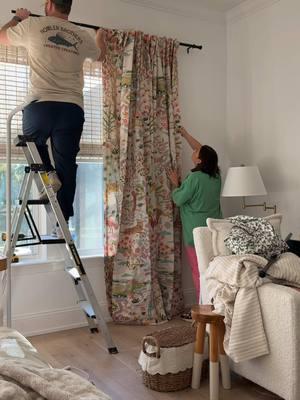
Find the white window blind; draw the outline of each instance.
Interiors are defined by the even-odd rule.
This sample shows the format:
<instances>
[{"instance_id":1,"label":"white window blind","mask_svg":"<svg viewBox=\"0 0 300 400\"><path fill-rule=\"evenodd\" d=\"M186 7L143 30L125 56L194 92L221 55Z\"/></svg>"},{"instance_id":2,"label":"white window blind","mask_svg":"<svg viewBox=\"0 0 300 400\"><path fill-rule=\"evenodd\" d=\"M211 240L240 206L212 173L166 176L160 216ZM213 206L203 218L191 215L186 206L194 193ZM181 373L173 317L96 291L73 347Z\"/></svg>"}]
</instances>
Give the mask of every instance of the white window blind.
<instances>
[{"instance_id":1,"label":"white window blind","mask_svg":"<svg viewBox=\"0 0 300 400\"><path fill-rule=\"evenodd\" d=\"M13 47L8 47L0 45L0 158L4 159L5 157L7 122L7 117L12 110L23 101L28 92L29 84L29 70L27 54L25 49ZM91 159L101 157L103 140L102 131L102 80L100 63L86 61L84 65L84 92L85 124L81 140L79 157L83 159ZM17 135L22 133L22 116L20 112L13 120L12 127L12 134L13 138ZM22 151L13 146L12 153L13 158L17 160L21 158Z\"/></svg>"},{"instance_id":2,"label":"white window blind","mask_svg":"<svg viewBox=\"0 0 300 400\"><path fill-rule=\"evenodd\" d=\"M84 99L85 123L80 146L80 156L89 158L102 156L103 151L102 148L103 142L102 127L103 105L103 93L101 69L100 63L86 60L84 64L83 73L84 71L84 87L83 91Z\"/></svg>"}]
</instances>

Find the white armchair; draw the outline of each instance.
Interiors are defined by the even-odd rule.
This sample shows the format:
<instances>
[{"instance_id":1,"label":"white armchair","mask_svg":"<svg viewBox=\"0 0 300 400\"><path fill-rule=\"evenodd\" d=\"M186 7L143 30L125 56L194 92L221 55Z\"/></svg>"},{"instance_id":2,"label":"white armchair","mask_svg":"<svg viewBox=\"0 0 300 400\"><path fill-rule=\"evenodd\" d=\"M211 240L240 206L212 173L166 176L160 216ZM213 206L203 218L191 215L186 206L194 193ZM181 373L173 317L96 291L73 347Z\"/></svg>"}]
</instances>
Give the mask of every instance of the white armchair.
<instances>
[{"instance_id":1,"label":"white armchair","mask_svg":"<svg viewBox=\"0 0 300 400\"><path fill-rule=\"evenodd\" d=\"M277 394L287 400L300 400L300 293L294 289L273 284L267 284L258 288L263 320L266 333L270 349L270 354L266 356L261 357L246 362L238 363L231 362L231 369L240 375ZM201 291L202 303L209 304L210 302L206 288L205 273L209 263L213 257L212 240L212 235L208 228L204 227L194 229L194 239L200 273Z\"/></svg>"}]
</instances>

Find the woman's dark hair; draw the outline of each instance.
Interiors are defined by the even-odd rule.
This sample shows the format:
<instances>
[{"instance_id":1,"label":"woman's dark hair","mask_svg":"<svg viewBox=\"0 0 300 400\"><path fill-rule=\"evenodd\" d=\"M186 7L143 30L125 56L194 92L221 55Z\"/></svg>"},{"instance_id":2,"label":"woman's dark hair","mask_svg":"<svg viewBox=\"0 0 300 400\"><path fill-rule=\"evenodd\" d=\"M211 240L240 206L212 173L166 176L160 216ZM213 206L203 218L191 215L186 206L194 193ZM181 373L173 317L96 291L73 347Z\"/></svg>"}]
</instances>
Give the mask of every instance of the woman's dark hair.
<instances>
[{"instance_id":1,"label":"woman's dark hair","mask_svg":"<svg viewBox=\"0 0 300 400\"><path fill-rule=\"evenodd\" d=\"M190 170L193 172L200 171L207 174L211 177L216 177L220 175L220 170L218 164L218 156L215 150L209 146L205 145L203 145L200 150L199 153L198 157L201 161L201 163L197 165L194 169Z\"/></svg>"},{"instance_id":2,"label":"woman's dark hair","mask_svg":"<svg viewBox=\"0 0 300 400\"><path fill-rule=\"evenodd\" d=\"M71 11L72 4L72 0L52 0L55 5L56 9L63 14L69 15Z\"/></svg>"}]
</instances>

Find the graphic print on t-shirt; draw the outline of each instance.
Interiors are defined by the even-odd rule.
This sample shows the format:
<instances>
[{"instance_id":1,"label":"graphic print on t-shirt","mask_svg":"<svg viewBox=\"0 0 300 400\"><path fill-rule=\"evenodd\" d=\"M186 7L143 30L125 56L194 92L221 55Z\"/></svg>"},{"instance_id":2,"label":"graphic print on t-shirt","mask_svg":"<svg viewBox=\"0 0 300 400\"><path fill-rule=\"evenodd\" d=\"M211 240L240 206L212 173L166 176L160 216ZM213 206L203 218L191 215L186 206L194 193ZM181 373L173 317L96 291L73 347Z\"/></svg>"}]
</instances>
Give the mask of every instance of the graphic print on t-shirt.
<instances>
[{"instance_id":1,"label":"graphic print on t-shirt","mask_svg":"<svg viewBox=\"0 0 300 400\"><path fill-rule=\"evenodd\" d=\"M50 48L54 48L54 49L72 53L79 56L79 51L78 46L84 42L79 35L74 31L63 26L57 25L49 25L45 27L40 31L45 37L45 42L44 46Z\"/></svg>"},{"instance_id":2,"label":"graphic print on t-shirt","mask_svg":"<svg viewBox=\"0 0 300 400\"><path fill-rule=\"evenodd\" d=\"M78 53L78 48L76 47L78 44L78 42L74 43L72 43L65 39L62 35L63 34L58 33L54 36L52 36L48 37L48 41L49 41L56 44L56 45L66 47L74 47Z\"/></svg>"}]
</instances>

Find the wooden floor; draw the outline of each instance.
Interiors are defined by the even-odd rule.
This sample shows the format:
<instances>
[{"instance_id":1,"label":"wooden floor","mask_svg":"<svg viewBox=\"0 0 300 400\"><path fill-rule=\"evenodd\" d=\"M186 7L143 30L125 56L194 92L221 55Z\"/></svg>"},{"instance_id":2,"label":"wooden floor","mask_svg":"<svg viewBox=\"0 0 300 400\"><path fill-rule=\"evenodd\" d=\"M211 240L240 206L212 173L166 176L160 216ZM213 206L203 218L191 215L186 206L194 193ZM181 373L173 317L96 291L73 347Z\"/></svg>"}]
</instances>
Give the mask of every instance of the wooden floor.
<instances>
[{"instance_id":1,"label":"wooden floor","mask_svg":"<svg viewBox=\"0 0 300 400\"><path fill-rule=\"evenodd\" d=\"M115 400L209 400L208 380L204 381L200 390L189 389L173 393L161 393L149 390L143 385L140 371L137 361L140 350L141 339L146 334L157 329L162 329L162 326L154 327L125 326L110 324L110 329L116 344L119 350L119 354L115 355L108 354L105 344L101 336L97 334L93 335L85 328L38 336L29 339L32 343L53 367L61 368L68 365L79 368L87 372L97 387L109 395ZM235 376L233 379L232 390L220 390L220 400L259 400L278 399L280 398L242 378ZM178 320L163 325L163 327L186 324L187 322Z\"/></svg>"}]
</instances>

